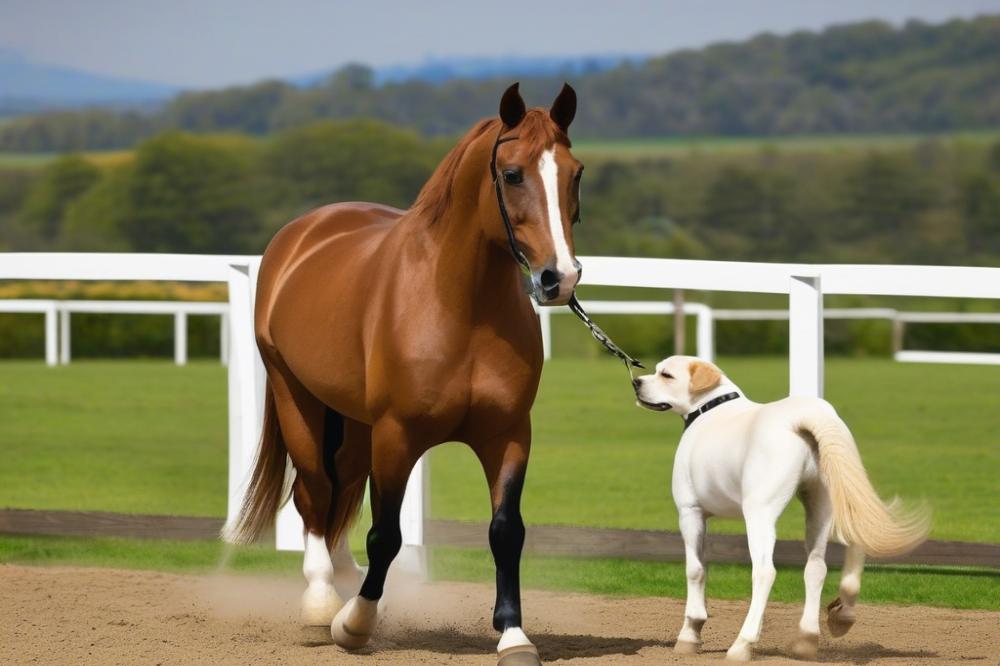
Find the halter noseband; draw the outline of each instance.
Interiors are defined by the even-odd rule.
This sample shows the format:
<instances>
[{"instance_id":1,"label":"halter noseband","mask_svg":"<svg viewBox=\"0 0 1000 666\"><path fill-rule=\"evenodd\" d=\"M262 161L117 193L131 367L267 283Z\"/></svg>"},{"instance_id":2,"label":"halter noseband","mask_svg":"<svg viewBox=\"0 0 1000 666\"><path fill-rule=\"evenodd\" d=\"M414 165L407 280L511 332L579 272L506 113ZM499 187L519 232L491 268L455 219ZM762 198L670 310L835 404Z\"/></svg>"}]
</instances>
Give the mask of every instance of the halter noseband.
<instances>
[{"instance_id":1,"label":"halter noseband","mask_svg":"<svg viewBox=\"0 0 1000 666\"><path fill-rule=\"evenodd\" d=\"M530 264L518 244L510 217L505 204L501 185L496 166L497 153L500 144L519 139L518 135L503 137L504 126L502 122L491 152L490 171L496 194L499 211L505 227L511 252L521 270L523 283L527 292L538 302L535 292ZM622 360L632 380L632 367L645 368L643 364L626 353L610 339L608 335L589 317L578 300L574 292L568 303L568 307L587 327L594 338L611 354Z\"/></svg>"}]
</instances>

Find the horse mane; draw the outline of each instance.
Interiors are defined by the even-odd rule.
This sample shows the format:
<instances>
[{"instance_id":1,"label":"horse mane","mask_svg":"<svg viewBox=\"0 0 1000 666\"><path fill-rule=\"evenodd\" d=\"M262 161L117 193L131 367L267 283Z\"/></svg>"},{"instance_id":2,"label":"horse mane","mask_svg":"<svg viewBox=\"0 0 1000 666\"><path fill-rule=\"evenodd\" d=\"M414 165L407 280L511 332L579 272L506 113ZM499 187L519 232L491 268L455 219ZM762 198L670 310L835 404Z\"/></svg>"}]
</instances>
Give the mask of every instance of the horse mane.
<instances>
[{"instance_id":1,"label":"horse mane","mask_svg":"<svg viewBox=\"0 0 1000 666\"><path fill-rule=\"evenodd\" d=\"M426 216L431 223L435 222L443 216L452 198L453 184L462 160L472 143L491 130L495 132L499 130L501 122L498 118L482 119L474 125L447 154L421 189L409 212L419 216ZM537 160L543 151L554 143L559 142L569 147L570 143L568 136L550 119L548 113L541 109L530 109L515 129L518 139L528 141L530 146L528 156L528 160Z\"/></svg>"}]
</instances>

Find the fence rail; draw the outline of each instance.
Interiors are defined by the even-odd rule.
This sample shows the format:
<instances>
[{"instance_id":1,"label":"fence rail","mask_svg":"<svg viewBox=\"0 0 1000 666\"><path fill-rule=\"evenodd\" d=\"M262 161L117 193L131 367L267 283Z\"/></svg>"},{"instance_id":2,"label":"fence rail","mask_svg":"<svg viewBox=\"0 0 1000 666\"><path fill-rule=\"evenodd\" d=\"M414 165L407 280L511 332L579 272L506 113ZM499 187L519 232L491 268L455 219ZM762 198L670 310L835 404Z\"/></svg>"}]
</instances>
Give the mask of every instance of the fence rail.
<instances>
[{"instance_id":1,"label":"fence rail","mask_svg":"<svg viewBox=\"0 0 1000 666\"><path fill-rule=\"evenodd\" d=\"M174 322L174 360L177 365L186 365L188 358L187 315L214 315L220 317L220 359L223 364L228 363L228 346L229 342L228 319L229 307L227 303L221 302L114 300L51 300L5 299L0 301L0 313L45 313L45 357L47 365L68 364L72 355L71 314L79 313L162 315L172 315ZM58 318L58 327L54 324Z\"/></svg>"},{"instance_id":2,"label":"fence rail","mask_svg":"<svg viewBox=\"0 0 1000 666\"><path fill-rule=\"evenodd\" d=\"M602 257L579 257L585 267L583 284L629 287L786 294L788 298L789 342L789 392L793 395L823 396L823 294L839 294L1000 299L1000 268L900 266L780 264ZM262 420L264 371L253 340L252 309L261 257L195 255L11 253L0 256L0 280L148 280L226 282L229 290L230 342L229 382L229 518L238 510L257 445ZM402 539L409 553L418 553L424 541L426 495L429 483L426 461L421 459L411 475L401 516ZM279 548L302 548L302 522L289 503L279 514L275 542Z\"/></svg>"}]
</instances>

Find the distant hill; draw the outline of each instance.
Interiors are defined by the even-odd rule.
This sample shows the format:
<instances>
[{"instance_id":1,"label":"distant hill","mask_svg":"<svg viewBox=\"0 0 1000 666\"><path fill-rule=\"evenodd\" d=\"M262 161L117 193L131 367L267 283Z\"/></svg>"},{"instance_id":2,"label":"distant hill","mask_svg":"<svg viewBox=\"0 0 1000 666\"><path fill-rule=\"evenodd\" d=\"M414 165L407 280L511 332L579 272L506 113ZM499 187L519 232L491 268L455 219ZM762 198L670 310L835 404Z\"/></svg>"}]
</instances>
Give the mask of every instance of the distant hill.
<instances>
[{"instance_id":1,"label":"distant hill","mask_svg":"<svg viewBox=\"0 0 1000 666\"><path fill-rule=\"evenodd\" d=\"M899 28L877 20L785 35L763 34L744 41L681 51L640 62L626 61L606 69L570 75L550 73L519 77L529 104L547 104L566 77L573 81L581 100L574 132L575 137L730 136L859 133L927 133L1000 127L1000 18L1000 14L934 25L912 20ZM0 128L0 151L42 151L126 147L139 137L172 128L209 132L237 131L260 135L329 118L372 117L432 135L456 134L481 117L495 114L500 93L514 77L505 73L489 79L451 78L439 83L412 79L382 82L390 73L352 64L304 89L279 80L216 91L180 94L155 114L63 113L17 119ZM456 70L443 67L438 76L449 76Z\"/></svg>"},{"instance_id":2,"label":"distant hill","mask_svg":"<svg viewBox=\"0 0 1000 666\"><path fill-rule=\"evenodd\" d=\"M178 87L95 74L67 67L30 62L18 54L8 50L0 49L0 116L57 108L71 108L89 105L112 106L141 106L168 99L179 92Z\"/></svg>"},{"instance_id":3,"label":"distant hill","mask_svg":"<svg viewBox=\"0 0 1000 666\"><path fill-rule=\"evenodd\" d=\"M626 63L639 64L647 60L651 56L617 54L613 55L585 55L569 57L534 57L518 56L496 57L431 57L418 64L380 67L374 69L376 85L414 81L422 81L439 84L456 79L467 79L476 80L515 77L532 78L561 76L569 78L602 72Z\"/></svg>"}]
</instances>

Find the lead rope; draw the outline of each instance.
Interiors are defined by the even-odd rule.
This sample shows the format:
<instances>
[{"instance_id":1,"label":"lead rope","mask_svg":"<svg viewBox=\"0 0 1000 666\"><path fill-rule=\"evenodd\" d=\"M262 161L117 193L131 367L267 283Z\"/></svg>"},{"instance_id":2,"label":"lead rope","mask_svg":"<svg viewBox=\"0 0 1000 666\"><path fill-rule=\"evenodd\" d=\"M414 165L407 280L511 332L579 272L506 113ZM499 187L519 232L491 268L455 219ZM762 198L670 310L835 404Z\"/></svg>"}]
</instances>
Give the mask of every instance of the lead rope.
<instances>
[{"instance_id":1,"label":"lead rope","mask_svg":"<svg viewBox=\"0 0 1000 666\"><path fill-rule=\"evenodd\" d=\"M500 144L517 139L517 136L502 137L504 127L502 123L491 153L490 170L494 185L499 209L506 231L511 251L521 270L524 285L527 292L533 295L530 264L518 245L505 203L496 167L497 150ZM609 353L615 356L623 362L628 373L630 385L634 379L633 368L646 368L643 364L623 351L587 314L574 293L568 303L568 307L583 323L589 330L591 334L605 349Z\"/></svg>"}]
</instances>

